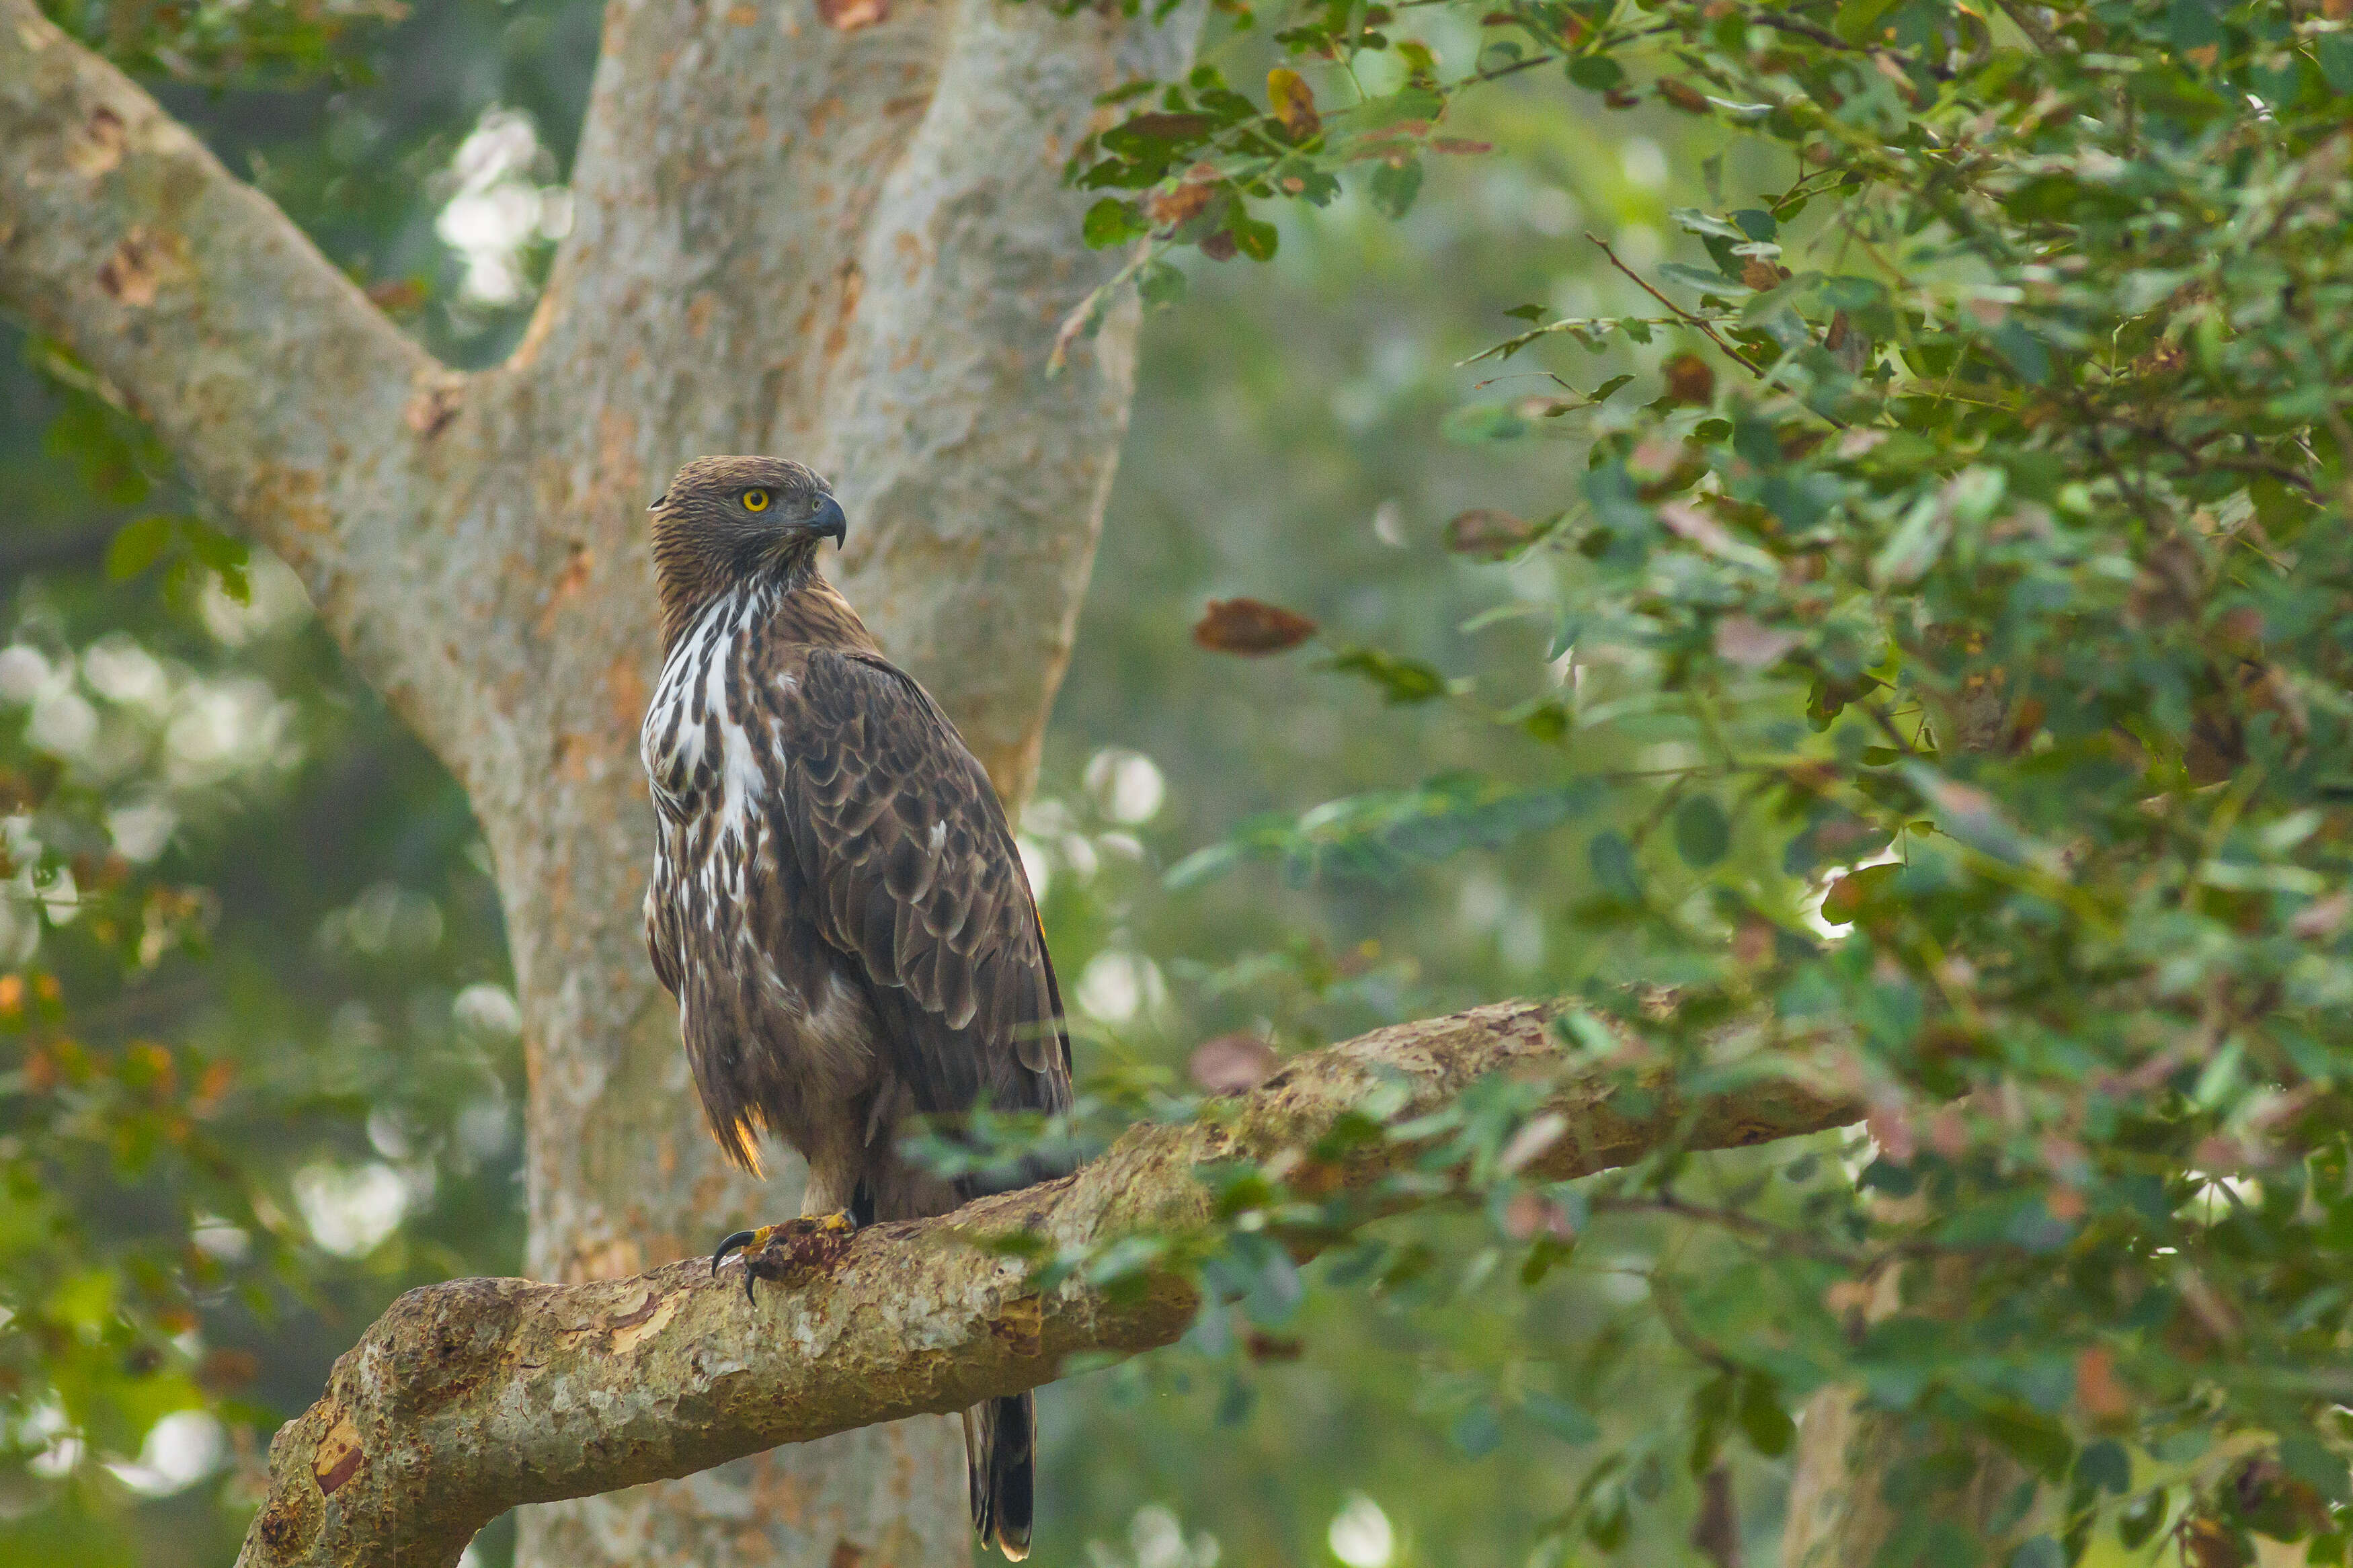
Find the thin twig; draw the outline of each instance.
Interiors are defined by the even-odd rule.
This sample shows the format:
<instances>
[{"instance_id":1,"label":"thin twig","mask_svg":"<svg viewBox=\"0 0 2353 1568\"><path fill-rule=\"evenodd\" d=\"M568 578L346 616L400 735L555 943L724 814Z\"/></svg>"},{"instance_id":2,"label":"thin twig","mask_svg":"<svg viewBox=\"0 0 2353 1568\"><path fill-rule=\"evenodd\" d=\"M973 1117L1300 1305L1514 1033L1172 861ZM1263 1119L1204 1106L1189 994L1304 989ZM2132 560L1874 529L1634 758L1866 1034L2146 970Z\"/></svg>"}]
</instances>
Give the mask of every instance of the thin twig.
<instances>
[{"instance_id":1,"label":"thin twig","mask_svg":"<svg viewBox=\"0 0 2353 1568\"><path fill-rule=\"evenodd\" d=\"M1680 306L1650 283L1620 258L1608 242L1588 230L1586 237L1599 247L1616 268L1662 304L1680 321L1697 329L1723 353L1761 381L1768 380L1766 371L1750 361L1717 332L1709 321Z\"/></svg>"}]
</instances>

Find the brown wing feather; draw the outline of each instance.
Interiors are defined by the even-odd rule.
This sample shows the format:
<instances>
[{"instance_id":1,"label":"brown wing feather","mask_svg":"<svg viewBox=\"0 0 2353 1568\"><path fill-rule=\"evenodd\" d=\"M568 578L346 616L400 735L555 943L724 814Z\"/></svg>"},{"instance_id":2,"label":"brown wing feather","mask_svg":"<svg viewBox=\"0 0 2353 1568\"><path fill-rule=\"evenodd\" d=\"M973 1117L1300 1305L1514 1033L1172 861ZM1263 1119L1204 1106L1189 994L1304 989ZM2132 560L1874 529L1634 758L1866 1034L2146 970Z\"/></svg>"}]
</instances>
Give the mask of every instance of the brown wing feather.
<instances>
[{"instance_id":1,"label":"brown wing feather","mask_svg":"<svg viewBox=\"0 0 2353 1568\"><path fill-rule=\"evenodd\" d=\"M992 785L947 719L913 680L881 658L856 652L812 649L794 679L762 683L785 778L770 796L777 838L796 859L810 920L824 940L863 967L896 1070L926 1114L959 1112L984 1099L997 1109L1062 1110L1070 1104L1069 1050L1056 983L1018 849Z\"/></svg>"}]
</instances>

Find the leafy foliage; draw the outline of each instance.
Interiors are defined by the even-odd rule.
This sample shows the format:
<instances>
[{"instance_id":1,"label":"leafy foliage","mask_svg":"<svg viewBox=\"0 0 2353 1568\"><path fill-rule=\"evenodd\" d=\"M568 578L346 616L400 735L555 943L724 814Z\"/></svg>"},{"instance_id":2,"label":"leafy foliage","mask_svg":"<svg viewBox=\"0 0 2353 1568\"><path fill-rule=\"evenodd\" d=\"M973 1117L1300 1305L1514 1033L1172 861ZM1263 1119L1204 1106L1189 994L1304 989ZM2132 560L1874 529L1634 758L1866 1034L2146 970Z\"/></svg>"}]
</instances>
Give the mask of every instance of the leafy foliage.
<instances>
[{"instance_id":1,"label":"leafy foliage","mask_svg":"<svg viewBox=\"0 0 2353 1568\"><path fill-rule=\"evenodd\" d=\"M1773 1453L1789 1401L1841 1383L1914 1433L1880 1478L1906 1508L1889 1561L2076 1561L2099 1531L2137 1547L2164 1530L2210 1562L2253 1530L2343 1561L2348 1447L2339 1345L2352 1302L2345 1005L2353 995L2347 680L2353 369L2353 36L2339 7L2105 2L2055 7L1662 0L1473 8L1303 5L1267 18L1287 53L1260 108L1211 69L1122 92L1151 100L1080 150L1072 179L1099 191L1090 237L1137 246L1127 274L1152 296L1172 249L1258 256L1270 203L1328 204L1353 180L1377 213L1403 216L1450 113L1499 78L1554 72L1610 110L1652 102L1711 122L1725 162L1767 172L1754 196L1672 214L1700 259L1639 268L1598 238L1603 258L1661 307L1643 318L1516 311L1530 324L1491 353L1625 345L1650 372L1648 402L1616 397L1630 383L1465 409L1451 427L1480 443L1568 434L1587 458L1524 552L1559 560L1551 668L1488 669L1462 689L1369 649L1335 661L1401 699L1446 699L1556 749L1560 783L1528 792L1468 776L1258 820L1176 868L1180 884L1261 855L1292 870L1394 873L1405 858L1565 822L1606 801L1575 926L1608 958L1585 994L1598 1059L1725 1070L1828 1070L1874 1107L1852 1189L1798 1155L1805 1218L1784 1226L1761 1173L1724 1204L1691 1194L1722 1163L1669 1158L1535 1202L1561 1205L1567 1235L1600 1206L1647 1204L1743 1242L1738 1290L1770 1295L1769 1325L1735 1310L1727 1279L1654 1273L1654 1307L1706 1381L1687 1409L1690 1472L1704 1474L1729 1424ZM1651 1437L1599 1458L1558 1531L1607 1552L1662 1498ZM1494 1213L1531 1197L1493 1174L1510 1117L1430 1168ZM1259 1229L1341 1225L1261 1172L1225 1189ZM1957 1502L1975 1452L2005 1453L2026 1480L1989 1512ZM1617 736L1660 761L1641 778L1578 768ZM1527 1272L1561 1242L1523 1225ZM1229 1300L1258 1288L1208 1272Z\"/></svg>"}]
</instances>

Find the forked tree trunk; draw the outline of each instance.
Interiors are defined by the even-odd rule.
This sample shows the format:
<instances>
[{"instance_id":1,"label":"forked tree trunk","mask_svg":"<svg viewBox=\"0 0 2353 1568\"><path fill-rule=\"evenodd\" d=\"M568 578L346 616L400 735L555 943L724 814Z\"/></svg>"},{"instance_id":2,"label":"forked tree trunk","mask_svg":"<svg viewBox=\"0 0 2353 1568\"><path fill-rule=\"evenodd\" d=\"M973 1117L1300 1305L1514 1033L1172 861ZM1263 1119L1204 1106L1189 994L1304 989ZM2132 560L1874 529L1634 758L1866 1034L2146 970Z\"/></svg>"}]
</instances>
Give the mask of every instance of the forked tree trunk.
<instances>
[{"instance_id":1,"label":"forked tree trunk","mask_svg":"<svg viewBox=\"0 0 2353 1568\"><path fill-rule=\"evenodd\" d=\"M1105 89L1180 65L1195 13L1166 26L994 0L611 0L575 176L575 220L536 319L510 363L470 377L439 367L399 334L257 193L230 177L143 93L42 21L30 0L0 0L0 300L69 346L159 431L216 507L291 563L345 650L465 784L494 857L526 1031L529 1274L564 1281L617 1275L702 1250L733 1226L794 1211L790 1182L754 1183L725 1169L701 1125L670 1006L650 974L638 929L651 820L634 742L658 658L644 508L679 463L700 453L763 451L806 458L834 481L851 521L837 575L880 636L953 713L1010 803L1026 793L1091 562L1132 389L1134 317L1118 315L1058 380L1043 373L1057 322L1109 269L1078 242L1079 204L1058 177ZM841 1436L676 1482L531 1510L522 1531L524 1568L641 1564L939 1565L969 1558L959 1435L937 1416Z\"/></svg>"}]
</instances>

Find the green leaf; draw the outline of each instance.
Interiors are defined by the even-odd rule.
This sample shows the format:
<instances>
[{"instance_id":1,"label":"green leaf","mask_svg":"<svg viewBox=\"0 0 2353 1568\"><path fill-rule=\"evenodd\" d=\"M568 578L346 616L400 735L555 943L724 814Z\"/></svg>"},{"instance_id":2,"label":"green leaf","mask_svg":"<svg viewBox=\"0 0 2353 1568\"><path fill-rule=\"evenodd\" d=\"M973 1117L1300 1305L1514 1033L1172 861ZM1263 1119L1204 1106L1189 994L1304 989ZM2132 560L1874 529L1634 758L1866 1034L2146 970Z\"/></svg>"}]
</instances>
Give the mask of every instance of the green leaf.
<instances>
[{"instance_id":1,"label":"green leaf","mask_svg":"<svg viewBox=\"0 0 2353 1568\"><path fill-rule=\"evenodd\" d=\"M1744 229L1728 221L1693 208L1672 208L1670 213L1671 218L1680 229L1699 236L1717 237L1741 243L1751 237Z\"/></svg>"},{"instance_id":2,"label":"green leaf","mask_svg":"<svg viewBox=\"0 0 2353 1568\"><path fill-rule=\"evenodd\" d=\"M1776 1384L1768 1374L1752 1370L1741 1378L1737 1395L1736 1418L1745 1436L1757 1454L1775 1458L1787 1452L1795 1436L1795 1424L1781 1404Z\"/></svg>"},{"instance_id":3,"label":"green leaf","mask_svg":"<svg viewBox=\"0 0 2353 1568\"><path fill-rule=\"evenodd\" d=\"M1722 806L1712 795L1699 795L1687 797L1674 810L1672 822L1673 837L1680 857L1694 868L1705 869L1720 862L1728 852L1731 841L1731 826Z\"/></svg>"},{"instance_id":4,"label":"green leaf","mask_svg":"<svg viewBox=\"0 0 2353 1568\"><path fill-rule=\"evenodd\" d=\"M1847 0L1838 9L1831 29L1847 43L1859 46L1877 42L1880 20L1894 5L1895 0Z\"/></svg>"},{"instance_id":5,"label":"green leaf","mask_svg":"<svg viewBox=\"0 0 2353 1568\"><path fill-rule=\"evenodd\" d=\"M1238 250L1252 260L1262 262L1271 260L1276 255L1279 239L1278 232L1272 224L1238 214L1229 226Z\"/></svg>"},{"instance_id":6,"label":"green leaf","mask_svg":"<svg viewBox=\"0 0 2353 1568\"><path fill-rule=\"evenodd\" d=\"M2005 321L1988 334L1989 340L2021 378L2040 386L2049 380L2052 368L2048 350L2037 336L2013 317Z\"/></svg>"},{"instance_id":7,"label":"green leaf","mask_svg":"<svg viewBox=\"0 0 2353 1568\"><path fill-rule=\"evenodd\" d=\"M178 527L178 519L156 514L132 521L117 531L104 558L104 570L110 579L120 581L134 576L153 566L168 548Z\"/></svg>"},{"instance_id":8,"label":"green leaf","mask_svg":"<svg viewBox=\"0 0 2353 1568\"><path fill-rule=\"evenodd\" d=\"M1622 903L1637 904L1642 898L1631 847L1623 835L1611 828L1597 835L1588 845L1588 858L1596 881L1606 895Z\"/></svg>"},{"instance_id":9,"label":"green leaf","mask_svg":"<svg viewBox=\"0 0 2353 1568\"><path fill-rule=\"evenodd\" d=\"M1532 420L1520 412L1516 404L1493 402L1463 405L1450 412L1440 423L1441 433L1447 440L1470 445L1514 439L1528 435L1536 427Z\"/></svg>"},{"instance_id":10,"label":"green leaf","mask_svg":"<svg viewBox=\"0 0 2353 1568\"><path fill-rule=\"evenodd\" d=\"M1873 557L1869 570L1873 586L1884 589L1908 587L1926 573L1941 554L1952 533L1952 512L1934 497L1924 496L1915 502L1883 546Z\"/></svg>"},{"instance_id":11,"label":"green leaf","mask_svg":"<svg viewBox=\"0 0 2353 1568\"><path fill-rule=\"evenodd\" d=\"M2168 1517L2169 1507L2166 1489L2158 1488L2129 1500L2117 1511L2116 1531L2119 1542L2127 1551L2137 1550L2151 1538Z\"/></svg>"},{"instance_id":12,"label":"green leaf","mask_svg":"<svg viewBox=\"0 0 2353 1568\"><path fill-rule=\"evenodd\" d=\"M1208 846L1182 858L1164 875L1164 885L1172 891L1182 890L1207 881L1229 870L1244 858L1246 851L1242 846L1229 842Z\"/></svg>"},{"instance_id":13,"label":"green leaf","mask_svg":"<svg viewBox=\"0 0 2353 1568\"><path fill-rule=\"evenodd\" d=\"M1376 167L1370 184L1370 197L1377 211L1391 219L1402 218L1411 207L1422 184L1423 169L1419 158L1409 158L1399 161L1385 162Z\"/></svg>"},{"instance_id":14,"label":"green leaf","mask_svg":"<svg viewBox=\"0 0 2353 1568\"><path fill-rule=\"evenodd\" d=\"M2130 1489L2131 1468L2129 1458L2122 1446L2112 1440L2104 1439L2086 1446L2077 1456L2073 1472L2077 1483L2099 1490L2120 1495Z\"/></svg>"},{"instance_id":15,"label":"green leaf","mask_svg":"<svg viewBox=\"0 0 2353 1568\"><path fill-rule=\"evenodd\" d=\"M1138 293L1146 305L1156 308L1172 305L1183 298L1187 286L1186 275L1180 268L1167 262L1156 259L1146 263L1138 270L1135 280Z\"/></svg>"},{"instance_id":16,"label":"green leaf","mask_svg":"<svg viewBox=\"0 0 2353 1568\"><path fill-rule=\"evenodd\" d=\"M1568 79L1577 86L1599 92L1614 89L1625 80L1624 71L1614 59L1603 55L1587 55L1572 59L1566 69Z\"/></svg>"},{"instance_id":17,"label":"green leaf","mask_svg":"<svg viewBox=\"0 0 2353 1568\"><path fill-rule=\"evenodd\" d=\"M1103 248L1123 243L1149 232L1149 226L1134 204L1113 197L1103 197L1091 205L1082 221L1082 239L1090 248Z\"/></svg>"},{"instance_id":18,"label":"green leaf","mask_svg":"<svg viewBox=\"0 0 2353 1568\"><path fill-rule=\"evenodd\" d=\"M2314 40L2313 47L2317 64L2327 85L2338 95L2353 97L2353 33L2336 32L2322 35Z\"/></svg>"},{"instance_id":19,"label":"green leaf","mask_svg":"<svg viewBox=\"0 0 2353 1568\"><path fill-rule=\"evenodd\" d=\"M2066 1558L2059 1542L2049 1534L2040 1534L2027 1540L2012 1553L2009 1561L2009 1568L2065 1568Z\"/></svg>"},{"instance_id":20,"label":"green leaf","mask_svg":"<svg viewBox=\"0 0 2353 1568\"><path fill-rule=\"evenodd\" d=\"M2347 1460L2306 1432L2296 1431L2284 1434L2280 1442L2279 1456L2282 1465L2293 1475L2314 1488L2322 1497L2336 1504L2348 1500Z\"/></svg>"},{"instance_id":21,"label":"green leaf","mask_svg":"<svg viewBox=\"0 0 2353 1568\"><path fill-rule=\"evenodd\" d=\"M1361 677L1381 687L1389 704L1414 705L1450 695L1451 689L1444 675L1422 661L1395 657L1377 649L1359 647L1344 650L1324 662L1321 668Z\"/></svg>"},{"instance_id":22,"label":"green leaf","mask_svg":"<svg viewBox=\"0 0 2353 1568\"><path fill-rule=\"evenodd\" d=\"M1455 1421L1451 1436L1455 1446L1467 1457L1474 1459L1482 1458L1499 1446L1502 1436L1501 1425L1493 1407L1482 1402L1470 1407Z\"/></svg>"},{"instance_id":23,"label":"green leaf","mask_svg":"<svg viewBox=\"0 0 2353 1568\"><path fill-rule=\"evenodd\" d=\"M1567 1442L1577 1445L1590 1443L1600 1436L1600 1427L1586 1412L1572 1403L1543 1392L1530 1390L1522 1394L1522 1410L1533 1420L1548 1432Z\"/></svg>"}]
</instances>

